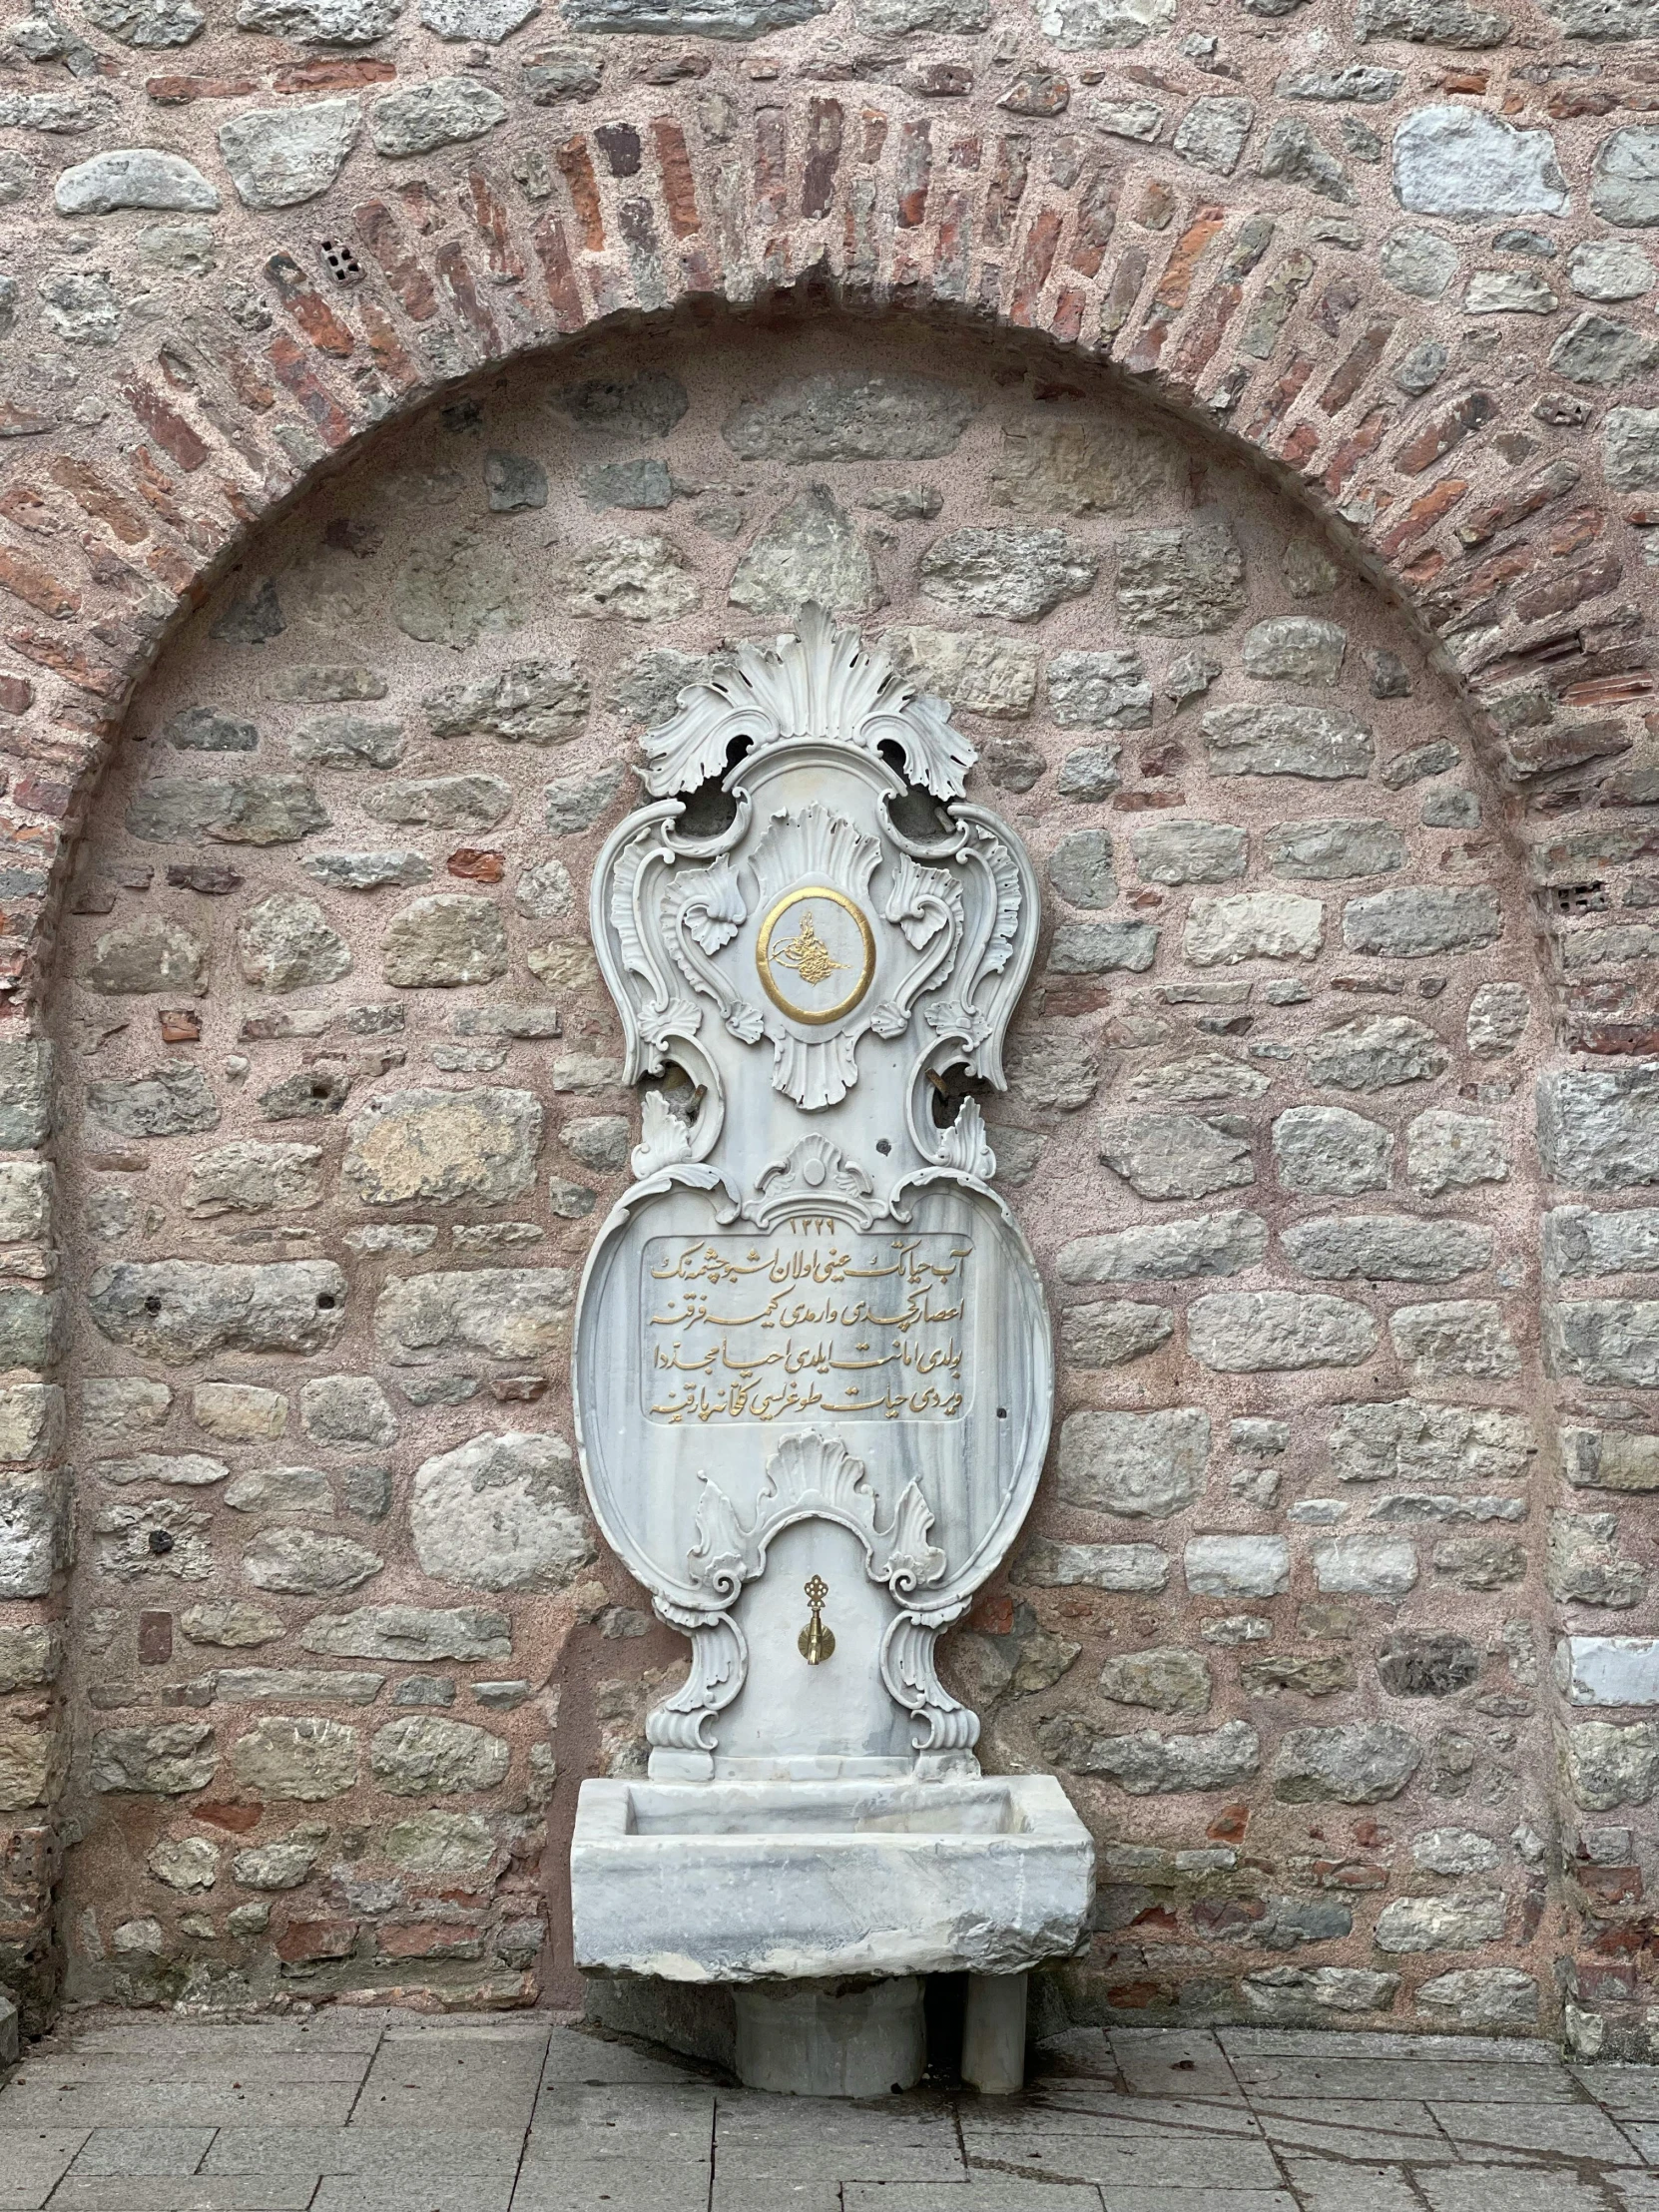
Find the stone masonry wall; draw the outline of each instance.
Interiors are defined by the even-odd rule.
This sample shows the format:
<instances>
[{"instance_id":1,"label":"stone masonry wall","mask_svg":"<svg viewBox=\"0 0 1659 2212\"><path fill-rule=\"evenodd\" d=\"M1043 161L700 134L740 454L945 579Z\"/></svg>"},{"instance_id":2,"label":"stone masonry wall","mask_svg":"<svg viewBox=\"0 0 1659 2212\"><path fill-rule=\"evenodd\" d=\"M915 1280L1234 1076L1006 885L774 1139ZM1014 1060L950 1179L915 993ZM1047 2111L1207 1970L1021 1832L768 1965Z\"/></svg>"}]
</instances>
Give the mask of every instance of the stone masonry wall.
<instances>
[{"instance_id":1,"label":"stone masonry wall","mask_svg":"<svg viewBox=\"0 0 1659 2212\"><path fill-rule=\"evenodd\" d=\"M592 350L561 380L524 368L374 444L272 531L176 643L130 713L71 894L52 1009L66 1081L60 1184L74 1287L67 1360L82 1562L73 1617L71 1990L129 1995L410 1987L495 2002L527 1998L579 1775L643 1767L642 1708L682 1651L593 1543L573 1469L564 1357L576 1270L638 1133L586 934L586 884L602 836L633 800L632 743L725 637L777 628L809 596L866 624L951 700L982 756L974 781L1030 841L1050 898L1045 958L1018 1025L991 1138L1057 1308L1063 1416L1044 1496L1008 1582L985 1600L948 1661L986 1720L989 1764L1064 1773L1104 1846L1097 1937L1062 1989L1079 2015L1208 2010L1533 2024L1550 1970L1544 1877L1552 1837L1543 1580L1628 1609L1645 1580L1600 1519L1562 1518L1546 1570L1537 1460L1536 1202L1518 1070L1538 1041L1528 905L1449 696L1401 627L1277 498L1097 388L1058 394L1020 352L822 319Z\"/></svg>"},{"instance_id":2,"label":"stone masonry wall","mask_svg":"<svg viewBox=\"0 0 1659 2212\"><path fill-rule=\"evenodd\" d=\"M37 0L0 31L0 1978L38 2023L59 1985L155 1997L398 1988L446 2003L564 1992L557 1890L576 1779L637 1755L639 1713L679 1660L582 1523L559 1350L591 1214L619 1188L632 1103L607 1085L615 1042L580 939L585 876L643 721L724 637L776 628L811 588L904 644L982 746L981 775L1047 866L1054 915L997 1140L1060 1319L1064 1420L1030 1537L951 1661L987 1716L986 1761L1056 1767L1104 1839L1099 1929L1046 2017L1301 2017L1423 2026L1563 2026L1579 2048L1647 2057L1658 1745L1652 1519L1659 1148L1649 556L1659 466L1650 0L1243 2L813 0Z\"/></svg>"}]
</instances>

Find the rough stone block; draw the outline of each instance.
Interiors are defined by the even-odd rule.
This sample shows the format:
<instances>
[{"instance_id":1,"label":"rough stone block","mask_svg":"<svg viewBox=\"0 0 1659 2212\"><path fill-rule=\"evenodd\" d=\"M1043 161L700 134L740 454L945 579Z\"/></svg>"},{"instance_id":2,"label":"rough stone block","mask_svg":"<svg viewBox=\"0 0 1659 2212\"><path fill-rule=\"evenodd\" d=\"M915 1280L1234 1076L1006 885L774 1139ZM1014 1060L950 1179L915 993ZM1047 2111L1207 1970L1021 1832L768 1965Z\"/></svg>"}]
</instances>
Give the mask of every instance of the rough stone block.
<instances>
[{"instance_id":1,"label":"rough stone block","mask_svg":"<svg viewBox=\"0 0 1659 2212\"><path fill-rule=\"evenodd\" d=\"M1138 1414L1082 1411L1069 1415L1061 1425L1058 1459L1058 1493L1068 1504L1130 1518L1170 1516L1203 1494L1211 1439L1210 1415L1193 1407Z\"/></svg>"}]
</instances>

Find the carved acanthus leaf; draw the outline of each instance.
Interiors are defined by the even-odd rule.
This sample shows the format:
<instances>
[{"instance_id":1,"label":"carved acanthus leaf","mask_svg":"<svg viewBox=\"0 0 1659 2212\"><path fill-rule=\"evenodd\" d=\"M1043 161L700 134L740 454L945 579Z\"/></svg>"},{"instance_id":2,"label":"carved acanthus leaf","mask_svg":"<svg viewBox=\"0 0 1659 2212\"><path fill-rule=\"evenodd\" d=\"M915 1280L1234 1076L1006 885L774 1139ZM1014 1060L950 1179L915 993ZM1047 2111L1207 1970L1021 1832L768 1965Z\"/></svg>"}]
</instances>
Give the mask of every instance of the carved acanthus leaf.
<instances>
[{"instance_id":1,"label":"carved acanthus leaf","mask_svg":"<svg viewBox=\"0 0 1659 2212\"><path fill-rule=\"evenodd\" d=\"M630 1154L630 1170L638 1182L668 1167L691 1161L695 1154L690 1121L674 1110L660 1090L646 1090L642 1100L642 1141Z\"/></svg>"},{"instance_id":2,"label":"carved acanthus leaf","mask_svg":"<svg viewBox=\"0 0 1659 2212\"><path fill-rule=\"evenodd\" d=\"M725 772L732 744L746 740L758 752L778 743L823 740L852 744L877 757L884 743L898 747L910 779L943 801L960 797L975 750L950 724L948 707L896 671L881 645L866 646L856 633L837 628L822 608L811 603L801 610L796 633L781 635L770 645L740 643L732 660L681 693L676 714L645 738L647 788L655 798L686 792Z\"/></svg>"},{"instance_id":3,"label":"carved acanthus leaf","mask_svg":"<svg viewBox=\"0 0 1659 2212\"><path fill-rule=\"evenodd\" d=\"M901 1597L939 1579L948 1564L945 1552L928 1542L933 1516L915 1480L906 1485L890 1525L883 1530L864 1464L837 1438L811 1431L787 1438L770 1461L752 1522L745 1523L726 1494L704 1475L694 1545L688 1556L689 1579L723 1604L731 1604L743 1582L763 1572L769 1543L782 1528L802 1519L820 1517L850 1530L863 1544L868 1575Z\"/></svg>"}]
</instances>

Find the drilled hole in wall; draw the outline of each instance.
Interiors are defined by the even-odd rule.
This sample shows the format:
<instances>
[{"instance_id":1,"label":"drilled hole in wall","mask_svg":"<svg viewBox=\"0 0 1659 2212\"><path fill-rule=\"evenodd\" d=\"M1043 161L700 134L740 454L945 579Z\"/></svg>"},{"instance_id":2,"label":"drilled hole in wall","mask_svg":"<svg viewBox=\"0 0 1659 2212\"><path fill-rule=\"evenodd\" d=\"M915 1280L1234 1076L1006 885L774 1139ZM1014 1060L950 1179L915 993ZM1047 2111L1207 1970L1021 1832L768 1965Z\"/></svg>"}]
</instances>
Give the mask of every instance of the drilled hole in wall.
<instances>
[{"instance_id":1,"label":"drilled hole in wall","mask_svg":"<svg viewBox=\"0 0 1659 2212\"><path fill-rule=\"evenodd\" d=\"M325 240L318 245L324 266L335 282L342 285L353 285L362 281L364 273L351 248L344 242Z\"/></svg>"}]
</instances>

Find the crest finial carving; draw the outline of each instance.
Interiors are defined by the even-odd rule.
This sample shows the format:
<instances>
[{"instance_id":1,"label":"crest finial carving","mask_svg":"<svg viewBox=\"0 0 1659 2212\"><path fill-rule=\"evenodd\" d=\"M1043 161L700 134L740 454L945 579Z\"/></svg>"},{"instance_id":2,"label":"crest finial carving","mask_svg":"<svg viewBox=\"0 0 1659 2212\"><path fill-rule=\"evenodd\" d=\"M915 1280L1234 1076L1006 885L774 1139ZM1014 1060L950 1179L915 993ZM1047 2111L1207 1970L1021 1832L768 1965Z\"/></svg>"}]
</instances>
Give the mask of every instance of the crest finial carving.
<instances>
[{"instance_id":1,"label":"crest finial carving","mask_svg":"<svg viewBox=\"0 0 1659 2212\"><path fill-rule=\"evenodd\" d=\"M713 777L724 777L732 744L746 740L757 753L781 742L826 741L855 745L875 756L885 743L899 748L909 780L943 801L960 798L975 749L950 723L948 706L898 672L884 648L836 625L822 607L808 602L798 617L796 631L778 636L770 645L741 642L730 663L681 691L676 714L645 737L646 788L656 799L690 792Z\"/></svg>"}]
</instances>

